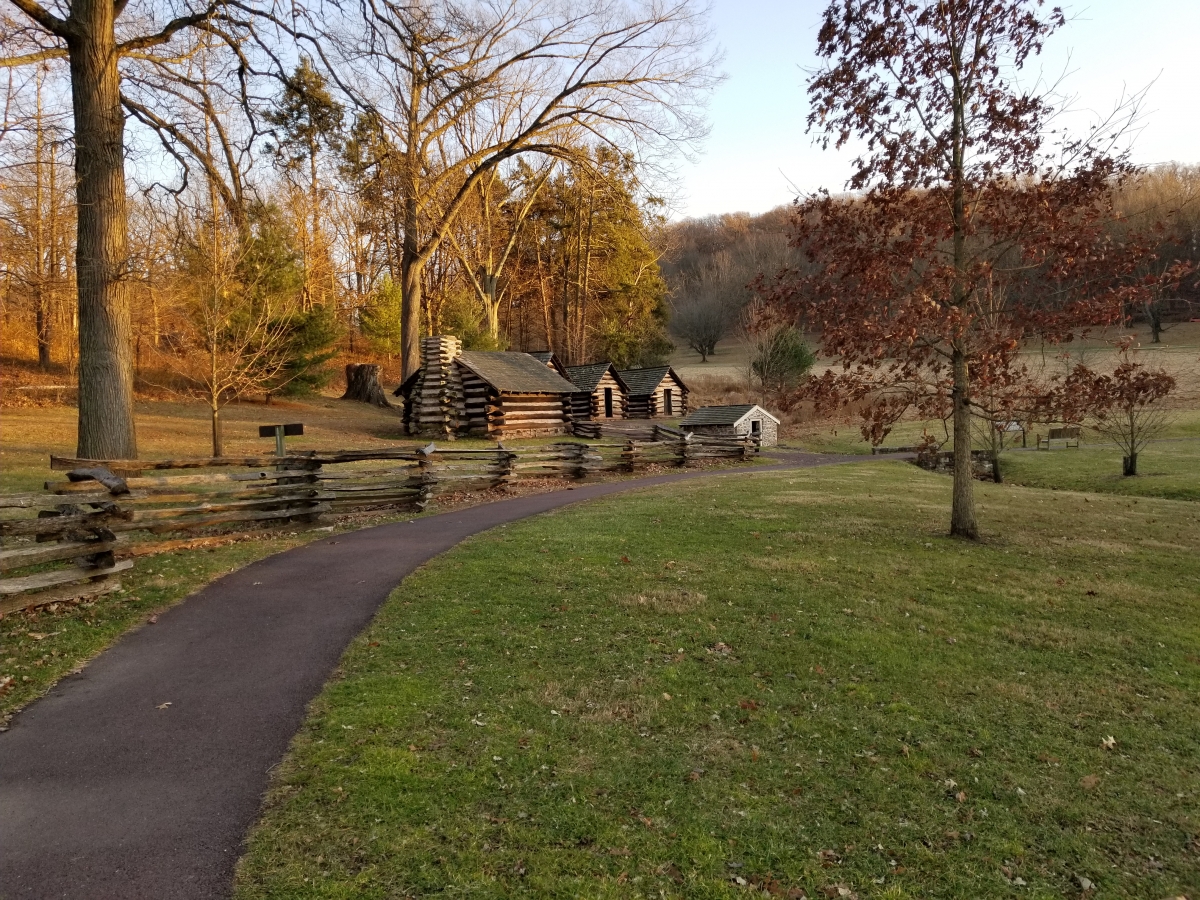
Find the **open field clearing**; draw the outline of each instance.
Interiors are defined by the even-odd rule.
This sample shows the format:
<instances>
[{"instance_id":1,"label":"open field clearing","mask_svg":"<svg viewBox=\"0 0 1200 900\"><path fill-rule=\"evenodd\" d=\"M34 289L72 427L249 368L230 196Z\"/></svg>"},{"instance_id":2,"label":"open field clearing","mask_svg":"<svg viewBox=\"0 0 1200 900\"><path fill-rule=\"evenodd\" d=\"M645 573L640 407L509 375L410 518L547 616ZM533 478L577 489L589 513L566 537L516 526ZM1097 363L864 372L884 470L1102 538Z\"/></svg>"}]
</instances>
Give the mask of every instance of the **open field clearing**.
<instances>
[{"instance_id":1,"label":"open field clearing","mask_svg":"<svg viewBox=\"0 0 1200 900\"><path fill-rule=\"evenodd\" d=\"M1173 413L1170 425L1159 439L1149 444L1139 455L1139 475L1127 478L1122 476L1120 450L1093 430L1085 427L1080 448L1047 450L1025 449L1018 447L1004 452L1000 461L1005 481L1014 484L1058 490L1088 491L1183 500L1200 500L1200 411L1180 410ZM864 441L854 422L843 421L837 425L799 426L787 443L812 451L845 454L870 453L870 444ZM944 436L942 423L906 421L899 424L884 442L885 447L913 446L917 443L925 429L940 437ZM1032 432L1028 439L1029 448L1035 447ZM948 440L945 450L953 445ZM1041 427L1044 436L1048 429Z\"/></svg>"},{"instance_id":2,"label":"open field clearing","mask_svg":"<svg viewBox=\"0 0 1200 900\"><path fill-rule=\"evenodd\" d=\"M222 410L226 452L230 455L274 453L274 438L259 438L258 425L299 421L305 423L305 436L289 439L289 447L297 449L369 449L407 440L398 411L389 411L362 404L321 397L306 402L274 401L270 406L257 403L231 403ZM34 490L48 477L49 455L75 457L78 412L74 407L10 408L0 412L5 426L0 431L0 491ZM136 404L140 459L211 456L211 424L207 407L197 402L146 401Z\"/></svg>"},{"instance_id":3,"label":"open field clearing","mask_svg":"<svg viewBox=\"0 0 1200 900\"><path fill-rule=\"evenodd\" d=\"M945 539L950 481L893 461L799 472L706 480L594 502L472 538L406 580L348 652L277 775L267 810L239 870L238 897L740 897L751 887L791 897L1064 897L1173 897L1200 889L1199 779L1200 691L1200 516L1193 504L980 485L982 544Z\"/></svg>"}]
</instances>

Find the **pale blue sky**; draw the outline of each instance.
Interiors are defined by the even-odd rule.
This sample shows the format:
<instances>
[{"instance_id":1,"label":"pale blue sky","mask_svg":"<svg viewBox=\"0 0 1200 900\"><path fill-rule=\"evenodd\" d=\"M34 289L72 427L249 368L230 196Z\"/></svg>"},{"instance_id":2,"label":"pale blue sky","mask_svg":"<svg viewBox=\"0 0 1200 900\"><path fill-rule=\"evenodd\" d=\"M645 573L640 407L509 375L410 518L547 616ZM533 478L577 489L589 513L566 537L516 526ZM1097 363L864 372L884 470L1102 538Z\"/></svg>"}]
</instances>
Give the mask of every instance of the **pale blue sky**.
<instances>
[{"instance_id":1,"label":"pale blue sky","mask_svg":"<svg viewBox=\"0 0 1200 900\"><path fill-rule=\"evenodd\" d=\"M679 217L737 211L761 212L793 200L795 190L840 189L848 176L848 153L818 151L804 127L807 105L802 67L813 67L816 32L826 0L713 0L713 21L717 39L725 52L724 70L728 77L713 98L709 113L713 130L697 162L680 164L681 193L675 211ZM1200 163L1200 51L1195 43L1200 35L1200 0L1083 0L1063 5L1073 20L1052 38L1039 64L1051 81L1067 70L1066 88L1085 115L1075 116L1078 127L1110 111L1121 96L1153 84L1145 103L1141 129L1133 144L1135 161L1148 165L1171 161Z\"/></svg>"}]
</instances>

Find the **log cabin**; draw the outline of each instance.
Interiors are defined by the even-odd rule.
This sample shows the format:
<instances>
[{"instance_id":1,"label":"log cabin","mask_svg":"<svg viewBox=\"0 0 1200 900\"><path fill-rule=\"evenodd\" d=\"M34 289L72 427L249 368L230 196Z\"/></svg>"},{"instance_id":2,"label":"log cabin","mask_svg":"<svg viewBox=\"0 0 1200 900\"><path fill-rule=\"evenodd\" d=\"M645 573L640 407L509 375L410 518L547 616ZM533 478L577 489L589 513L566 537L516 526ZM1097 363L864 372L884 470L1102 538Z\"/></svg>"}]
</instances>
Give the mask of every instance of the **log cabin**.
<instances>
[{"instance_id":1,"label":"log cabin","mask_svg":"<svg viewBox=\"0 0 1200 900\"><path fill-rule=\"evenodd\" d=\"M545 363L521 352L464 352L458 339L450 335L422 339L422 367L395 391L404 398L404 417L408 433L453 438L465 434L495 438L563 434L569 429L571 396L579 390Z\"/></svg>"},{"instance_id":2,"label":"log cabin","mask_svg":"<svg viewBox=\"0 0 1200 900\"><path fill-rule=\"evenodd\" d=\"M679 427L685 432L713 437L736 439L751 438L760 442L761 447L777 445L780 420L758 405L746 404L744 405L708 406L694 410L682 420Z\"/></svg>"},{"instance_id":3,"label":"log cabin","mask_svg":"<svg viewBox=\"0 0 1200 900\"><path fill-rule=\"evenodd\" d=\"M618 375L628 388L628 418L669 418L687 415L687 399L688 389L669 365L619 371Z\"/></svg>"},{"instance_id":4,"label":"log cabin","mask_svg":"<svg viewBox=\"0 0 1200 900\"><path fill-rule=\"evenodd\" d=\"M628 418L628 388L613 365L607 362L586 365L566 367L566 379L576 386L577 392L572 395L571 404L572 419L576 421Z\"/></svg>"},{"instance_id":5,"label":"log cabin","mask_svg":"<svg viewBox=\"0 0 1200 900\"><path fill-rule=\"evenodd\" d=\"M525 353L503 352L462 352L456 360L465 395L465 414L463 423L468 434L496 438L565 434L569 428L571 397L578 389L559 375L548 365Z\"/></svg>"}]
</instances>

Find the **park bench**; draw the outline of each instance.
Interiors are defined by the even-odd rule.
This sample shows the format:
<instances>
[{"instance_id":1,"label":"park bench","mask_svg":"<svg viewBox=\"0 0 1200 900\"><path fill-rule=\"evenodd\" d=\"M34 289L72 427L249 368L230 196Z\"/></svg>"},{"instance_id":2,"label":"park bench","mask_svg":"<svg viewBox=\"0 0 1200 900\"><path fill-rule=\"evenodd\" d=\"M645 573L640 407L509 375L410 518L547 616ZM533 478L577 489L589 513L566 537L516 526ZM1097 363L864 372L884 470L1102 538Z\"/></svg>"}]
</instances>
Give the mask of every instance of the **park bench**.
<instances>
[{"instance_id":1,"label":"park bench","mask_svg":"<svg viewBox=\"0 0 1200 900\"><path fill-rule=\"evenodd\" d=\"M1037 436L1037 449L1054 449L1056 443L1065 449L1071 447L1080 448L1080 426L1065 426L1049 429L1048 437Z\"/></svg>"}]
</instances>

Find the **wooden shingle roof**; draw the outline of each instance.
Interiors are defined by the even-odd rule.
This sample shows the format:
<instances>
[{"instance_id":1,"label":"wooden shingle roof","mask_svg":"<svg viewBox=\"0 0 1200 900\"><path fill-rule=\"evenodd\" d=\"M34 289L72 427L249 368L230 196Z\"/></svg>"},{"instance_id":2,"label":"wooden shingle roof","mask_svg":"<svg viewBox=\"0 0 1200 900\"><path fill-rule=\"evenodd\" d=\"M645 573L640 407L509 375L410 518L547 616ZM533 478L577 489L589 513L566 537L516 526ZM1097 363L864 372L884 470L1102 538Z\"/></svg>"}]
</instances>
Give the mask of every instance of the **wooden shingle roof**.
<instances>
[{"instance_id":1,"label":"wooden shingle roof","mask_svg":"<svg viewBox=\"0 0 1200 900\"><path fill-rule=\"evenodd\" d=\"M653 393L668 374L686 391L686 387L670 366L651 367L625 370L618 372L619 377L625 382L631 395L648 395Z\"/></svg>"},{"instance_id":2,"label":"wooden shingle roof","mask_svg":"<svg viewBox=\"0 0 1200 900\"><path fill-rule=\"evenodd\" d=\"M456 360L501 393L547 393L564 394L577 392L577 388L560 376L545 363L526 353L504 351L500 352L464 351Z\"/></svg>"},{"instance_id":3,"label":"wooden shingle roof","mask_svg":"<svg viewBox=\"0 0 1200 900\"><path fill-rule=\"evenodd\" d=\"M580 391L592 392L596 389L606 372L611 371L619 386L628 392L628 388L613 365L607 362L567 367L566 371L568 380L577 386Z\"/></svg>"},{"instance_id":4,"label":"wooden shingle roof","mask_svg":"<svg viewBox=\"0 0 1200 900\"><path fill-rule=\"evenodd\" d=\"M756 410L772 420L778 425L780 420L756 404L743 404L739 405L711 406L702 407L693 411L680 422L680 427L707 425L720 425L735 426Z\"/></svg>"}]
</instances>

